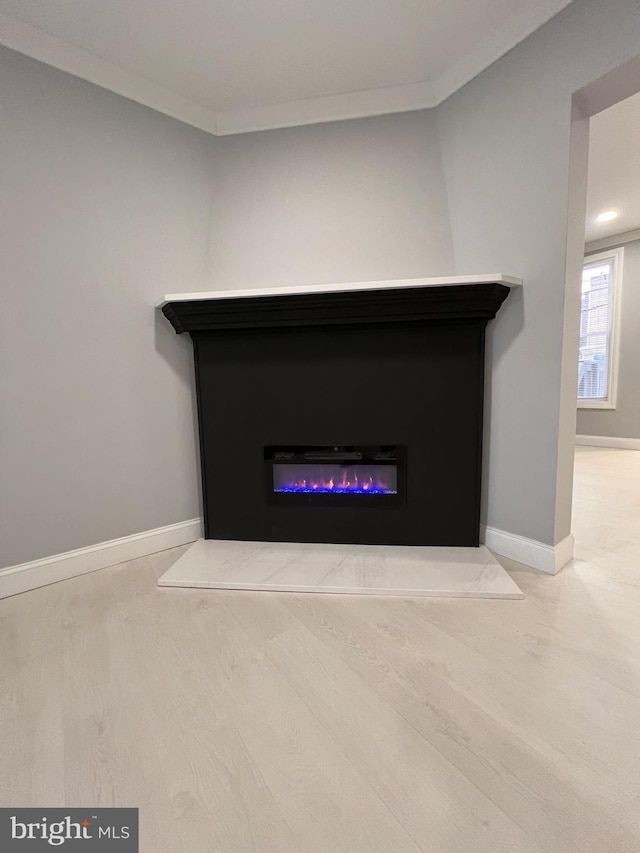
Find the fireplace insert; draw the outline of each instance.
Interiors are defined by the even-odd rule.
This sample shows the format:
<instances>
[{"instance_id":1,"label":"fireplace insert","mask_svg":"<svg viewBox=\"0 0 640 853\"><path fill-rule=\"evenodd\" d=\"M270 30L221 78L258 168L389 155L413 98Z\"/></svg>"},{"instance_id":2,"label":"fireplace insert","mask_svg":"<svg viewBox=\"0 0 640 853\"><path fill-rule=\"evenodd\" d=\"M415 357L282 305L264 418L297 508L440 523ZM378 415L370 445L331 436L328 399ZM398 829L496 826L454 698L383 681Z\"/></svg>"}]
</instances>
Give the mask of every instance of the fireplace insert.
<instances>
[{"instance_id":1,"label":"fireplace insert","mask_svg":"<svg viewBox=\"0 0 640 853\"><path fill-rule=\"evenodd\" d=\"M267 446L264 451L267 498L272 505L344 506L390 507L404 504L406 497L406 448L394 445L364 446L360 445L338 446L315 446Z\"/></svg>"}]
</instances>

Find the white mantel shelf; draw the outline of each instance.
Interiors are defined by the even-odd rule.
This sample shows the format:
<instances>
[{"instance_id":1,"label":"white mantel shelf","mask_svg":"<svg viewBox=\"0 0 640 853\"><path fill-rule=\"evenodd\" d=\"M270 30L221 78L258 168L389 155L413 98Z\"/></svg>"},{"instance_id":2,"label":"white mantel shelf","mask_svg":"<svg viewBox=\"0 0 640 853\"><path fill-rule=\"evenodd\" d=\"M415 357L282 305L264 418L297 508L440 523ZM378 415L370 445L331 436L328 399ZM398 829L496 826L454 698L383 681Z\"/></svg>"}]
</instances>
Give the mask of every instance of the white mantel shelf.
<instances>
[{"instance_id":1,"label":"white mantel shelf","mask_svg":"<svg viewBox=\"0 0 640 853\"><path fill-rule=\"evenodd\" d=\"M300 286L244 289L225 291L196 292L177 294L166 294L156 307L162 308L169 303L181 302L281 296L338 292L366 291L409 288L439 287L484 284L501 284L512 288L522 286L523 282L521 278L499 273L497 274L485 274L424 278L346 283Z\"/></svg>"}]
</instances>

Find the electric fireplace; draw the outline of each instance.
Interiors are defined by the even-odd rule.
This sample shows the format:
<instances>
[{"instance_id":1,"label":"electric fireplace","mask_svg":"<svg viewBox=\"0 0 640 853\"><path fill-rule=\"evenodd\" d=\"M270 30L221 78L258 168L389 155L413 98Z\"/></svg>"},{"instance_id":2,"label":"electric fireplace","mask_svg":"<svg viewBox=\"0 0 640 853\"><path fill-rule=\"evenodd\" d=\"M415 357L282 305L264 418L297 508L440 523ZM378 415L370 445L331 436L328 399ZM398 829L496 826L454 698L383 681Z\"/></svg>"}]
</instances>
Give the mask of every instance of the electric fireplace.
<instances>
[{"instance_id":1,"label":"electric fireplace","mask_svg":"<svg viewBox=\"0 0 640 853\"><path fill-rule=\"evenodd\" d=\"M265 470L268 498L273 505L348 506L361 506L363 500L368 507L388 507L404 503L406 492L405 448L388 445L368 447L350 445L346 446L312 447L265 447Z\"/></svg>"},{"instance_id":2,"label":"electric fireplace","mask_svg":"<svg viewBox=\"0 0 640 853\"><path fill-rule=\"evenodd\" d=\"M193 295L168 297L162 309L178 333L189 331L194 347L206 539L275 542L474 546L479 544L485 327L509 293L508 278L499 276L386 286L382 284L335 288Z\"/></svg>"}]
</instances>

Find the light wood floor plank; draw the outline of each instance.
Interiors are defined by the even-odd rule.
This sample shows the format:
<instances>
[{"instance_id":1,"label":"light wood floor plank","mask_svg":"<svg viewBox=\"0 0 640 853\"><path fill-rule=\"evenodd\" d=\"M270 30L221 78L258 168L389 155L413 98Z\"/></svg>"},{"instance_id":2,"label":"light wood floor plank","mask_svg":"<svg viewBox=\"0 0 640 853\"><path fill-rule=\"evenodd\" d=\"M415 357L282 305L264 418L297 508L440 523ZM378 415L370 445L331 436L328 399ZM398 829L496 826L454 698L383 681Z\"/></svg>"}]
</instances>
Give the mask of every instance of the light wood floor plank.
<instances>
[{"instance_id":1,"label":"light wood floor plank","mask_svg":"<svg viewBox=\"0 0 640 853\"><path fill-rule=\"evenodd\" d=\"M328 647L309 632L292 627L269 642L266 653L292 685L311 713L337 738L345 754L408 830L422 850L468 851L468 837L474 837L474 850L490 853L515 850L532 851L541 849L513 822L448 761L399 713L348 666L334 656ZM282 607L274 600L265 605L261 600L243 604L240 616L259 642L260 621L253 608ZM454 800L460 804L454 815L451 808Z\"/></svg>"},{"instance_id":2,"label":"light wood floor plank","mask_svg":"<svg viewBox=\"0 0 640 853\"><path fill-rule=\"evenodd\" d=\"M469 697L465 681L454 683L442 676L428 646L424 644L423 661L417 646L403 651L394 649L389 643L382 645L368 622L321 599L295 596L285 605L339 657L395 708L437 749L535 840L552 850L563 850L568 838L576 838L577 850L598 852L603 830L618 850L634 850L637 836L617 819L619 804L613 801L611 811L602 808L600 798L591 797L567 780L565 767L540 752L520 734L513 732L513 718L498 717L483 708L480 696ZM530 701L536 701L536 693L530 693ZM601 796L609 798L608 792L600 791Z\"/></svg>"},{"instance_id":3,"label":"light wood floor plank","mask_svg":"<svg viewBox=\"0 0 640 853\"><path fill-rule=\"evenodd\" d=\"M526 595L522 601L379 598L156 588L156 581L185 549L180 548L0 601L0 806L140 806L141 853L591 853L639 853L640 840L640 452L581 447L577 452L575 525L577 560L556 577L543 576L510 561L502 561Z\"/></svg>"}]
</instances>

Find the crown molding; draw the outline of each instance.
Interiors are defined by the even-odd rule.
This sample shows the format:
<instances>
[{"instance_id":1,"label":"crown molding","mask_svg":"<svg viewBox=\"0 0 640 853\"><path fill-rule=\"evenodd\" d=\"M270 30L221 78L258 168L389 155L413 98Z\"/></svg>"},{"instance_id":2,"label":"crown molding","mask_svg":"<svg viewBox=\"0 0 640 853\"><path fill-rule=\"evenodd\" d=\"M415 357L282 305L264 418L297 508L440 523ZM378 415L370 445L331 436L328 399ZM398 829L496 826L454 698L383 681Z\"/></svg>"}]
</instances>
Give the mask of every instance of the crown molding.
<instances>
[{"instance_id":1,"label":"crown molding","mask_svg":"<svg viewBox=\"0 0 640 853\"><path fill-rule=\"evenodd\" d=\"M157 85L140 76L129 72L97 56L0 11L0 44L11 49L90 82L110 91L212 134L216 132L216 115L212 110L169 91L165 88Z\"/></svg>"},{"instance_id":2,"label":"crown molding","mask_svg":"<svg viewBox=\"0 0 640 853\"><path fill-rule=\"evenodd\" d=\"M635 229L605 237L585 243L585 254L588 254L622 245L640 240L640 229Z\"/></svg>"},{"instance_id":3,"label":"crown molding","mask_svg":"<svg viewBox=\"0 0 640 853\"><path fill-rule=\"evenodd\" d=\"M517 14L504 20L501 25L495 28L489 37L476 46L449 69L433 81L434 107L441 103L524 40L536 30L542 26L569 4L573 0L536 0L537 2L525 4Z\"/></svg>"},{"instance_id":4,"label":"crown molding","mask_svg":"<svg viewBox=\"0 0 640 853\"><path fill-rule=\"evenodd\" d=\"M518 15L508 18L490 36L434 81L424 81L398 86L344 93L218 112L181 96L138 75L127 71L77 46L57 38L10 15L0 12L0 44L76 76L214 135L228 135L412 111L435 107L475 77L568 5L572 0L537 0L524 6Z\"/></svg>"},{"instance_id":5,"label":"crown molding","mask_svg":"<svg viewBox=\"0 0 640 853\"><path fill-rule=\"evenodd\" d=\"M226 135L327 122L375 116L430 108L436 105L431 82L423 81L418 83L338 94L222 112L217 113L217 135Z\"/></svg>"}]
</instances>

